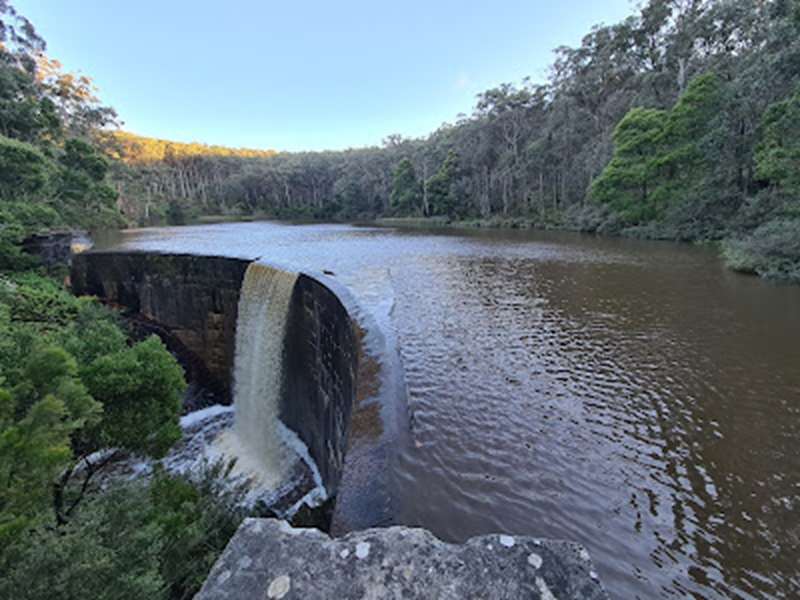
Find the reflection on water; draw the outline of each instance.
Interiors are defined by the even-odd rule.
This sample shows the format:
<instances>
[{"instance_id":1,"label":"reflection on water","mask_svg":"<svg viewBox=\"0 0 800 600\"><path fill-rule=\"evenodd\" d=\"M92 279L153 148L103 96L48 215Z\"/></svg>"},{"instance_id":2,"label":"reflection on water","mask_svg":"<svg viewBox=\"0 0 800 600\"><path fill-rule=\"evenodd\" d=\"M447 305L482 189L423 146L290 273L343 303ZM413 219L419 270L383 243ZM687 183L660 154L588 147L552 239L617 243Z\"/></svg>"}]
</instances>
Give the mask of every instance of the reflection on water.
<instances>
[{"instance_id":1,"label":"reflection on water","mask_svg":"<svg viewBox=\"0 0 800 600\"><path fill-rule=\"evenodd\" d=\"M577 540L589 547L607 588L614 597L791 597L800 594L800 291L724 271L711 251L680 245L597 239L575 235L508 232L402 232L334 226L293 227L251 223L127 232L121 247L259 257L297 269L330 270L398 341L407 376L412 434L397 463L395 505L399 522L427 527L449 541L495 531Z\"/></svg>"}]
</instances>

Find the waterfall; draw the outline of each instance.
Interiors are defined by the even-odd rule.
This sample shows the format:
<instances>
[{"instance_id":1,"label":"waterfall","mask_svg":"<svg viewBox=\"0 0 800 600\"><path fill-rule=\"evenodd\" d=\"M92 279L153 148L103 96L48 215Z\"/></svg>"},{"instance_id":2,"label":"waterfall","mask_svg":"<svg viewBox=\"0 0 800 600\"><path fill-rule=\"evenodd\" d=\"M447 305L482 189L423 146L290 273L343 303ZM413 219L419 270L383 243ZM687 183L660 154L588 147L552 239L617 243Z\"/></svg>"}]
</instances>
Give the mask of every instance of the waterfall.
<instances>
[{"instance_id":1,"label":"waterfall","mask_svg":"<svg viewBox=\"0 0 800 600\"><path fill-rule=\"evenodd\" d=\"M240 294L236 332L234 370L234 427L218 439L217 446L223 453L238 458L235 471L250 477L258 487L270 489L282 482L297 456L287 445L283 427L279 419L285 332L291 297L298 274L284 271L253 261L246 271Z\"/></svg>"}]
</instances>

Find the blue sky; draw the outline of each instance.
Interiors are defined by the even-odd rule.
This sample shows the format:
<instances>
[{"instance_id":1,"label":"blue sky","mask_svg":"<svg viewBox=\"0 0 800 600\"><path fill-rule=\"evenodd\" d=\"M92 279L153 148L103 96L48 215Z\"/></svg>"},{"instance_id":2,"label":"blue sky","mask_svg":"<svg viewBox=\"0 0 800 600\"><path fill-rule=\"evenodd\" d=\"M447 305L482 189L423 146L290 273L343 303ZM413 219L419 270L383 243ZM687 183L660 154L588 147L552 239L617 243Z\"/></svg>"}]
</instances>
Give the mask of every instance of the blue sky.
<instances>
[{"instance_id":1,"label":"blue sky","mask_svg":"<svg viewBox=\"0 0 800 600\"><path fill-rule=\"evenodd\" d=\"M104 101L117 109L128 131L175 140L285 150L337 149L379 144L389 133L423 136L461 113L470 113L477 93L504 81L544 80L555 46L577 44L594 23L615 23L633 12L631 0L575 0L568 3L537 0L408 0L401 2L357 0L302 1L242 0L14 0L16 8L31 19L48 42L49 54L70 69L93 77Z\"/></svg>"}]
</instances>

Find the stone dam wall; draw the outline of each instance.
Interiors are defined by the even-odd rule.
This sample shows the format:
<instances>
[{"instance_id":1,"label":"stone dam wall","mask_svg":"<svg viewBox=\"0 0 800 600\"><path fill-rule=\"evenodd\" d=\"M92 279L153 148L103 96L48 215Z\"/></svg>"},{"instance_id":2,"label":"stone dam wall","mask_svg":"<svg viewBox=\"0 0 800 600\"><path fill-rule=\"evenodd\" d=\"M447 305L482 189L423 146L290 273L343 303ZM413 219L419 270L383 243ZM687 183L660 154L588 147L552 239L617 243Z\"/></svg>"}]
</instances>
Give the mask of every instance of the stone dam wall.
<instances>
[{"instance_id":1,"label":"stone dam wall","mask_svg":"<svg viewBox=\"0 0 800 600\"><path fill-rule=\"evenodd\" d=\"M224 402L231 403L232 381L239 296L244 275L251 261L237 258L155 253L91 251L73 256L71 282L74 294L94 296L121 309L144 330L158 333L181 358L191 377L214 389ZM357 341L349 314L336 295L322 283L307 275L300 274L293 289L286 330L281 419L307 446L329 494L335 495L343 469L350 417L356 392L357 362Z\"/></svg>"}]
</instances>

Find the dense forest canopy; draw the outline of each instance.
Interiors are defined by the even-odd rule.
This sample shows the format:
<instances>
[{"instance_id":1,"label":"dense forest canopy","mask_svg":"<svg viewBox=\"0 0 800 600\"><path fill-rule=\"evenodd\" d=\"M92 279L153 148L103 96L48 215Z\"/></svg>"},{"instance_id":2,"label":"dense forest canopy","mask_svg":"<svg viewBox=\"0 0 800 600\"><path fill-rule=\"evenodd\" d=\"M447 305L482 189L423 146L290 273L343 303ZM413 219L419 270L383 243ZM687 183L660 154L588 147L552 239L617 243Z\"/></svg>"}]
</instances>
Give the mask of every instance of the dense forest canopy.
<instances>
[{"instance_id":1,"label":"dense forest canopy","mask_svg":"<svg viewBox=\"0 0 800 600\"><path fill-rule=\"evenodd\" d=\"M156 222L169 214L261 214L267 216L348 219L388 216L440 216L455 220L480 220L684 240L731 240L730 250L740 268L782 275L785 265L752 263L745 260L745 244L767 250L776 230L796 237L797 202L798 138L791 135L800 79L800 9L797 0L649 0L621 23L594 26L577 48L558 47L547 81L500 85L479 95L473 112L419 140L392 135L380 147L335 152L267 153L174 152L160 160L117 167L114 173L125 214L138 223Z\"/></svg>"}]
</instances>

